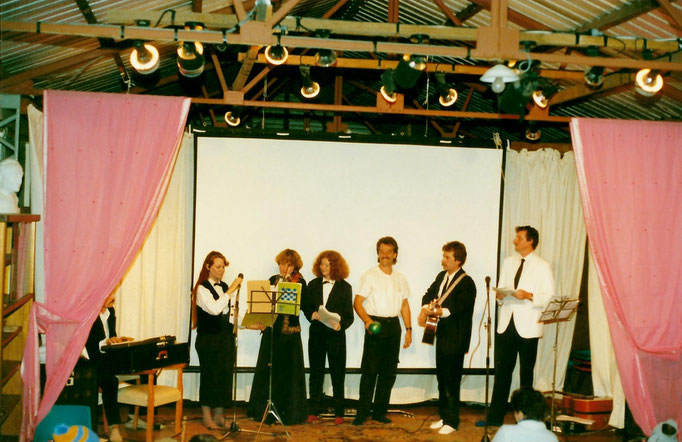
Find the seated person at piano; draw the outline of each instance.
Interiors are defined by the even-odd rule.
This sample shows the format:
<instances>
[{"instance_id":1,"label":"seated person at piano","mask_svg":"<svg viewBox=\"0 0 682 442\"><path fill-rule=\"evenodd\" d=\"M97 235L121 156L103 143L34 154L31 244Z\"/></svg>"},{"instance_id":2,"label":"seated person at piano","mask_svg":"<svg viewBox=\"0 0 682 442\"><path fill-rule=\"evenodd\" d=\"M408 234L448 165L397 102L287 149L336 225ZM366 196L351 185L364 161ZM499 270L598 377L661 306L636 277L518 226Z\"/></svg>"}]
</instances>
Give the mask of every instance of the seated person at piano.
<instances>
[{"instance_id":1,"label":"seated person at piano","mask_svg":"<svg viewBox=\"0 0 682 442\"><path fill-rule=\"evenodd\" d=\"M118 393L118 380L107 362L107 356L102 350L102 346L118 343L133 341L131 337L119 337L116 333L116 318L114 308L115 294L111 294L105 301L99 315L93 324L81 356L89 360L96 366L98 385L101 389L105 415L110 429L110 440L114 442L123 441L118 427L121 421L117 397Z\"/></svg>"}]
</instances>

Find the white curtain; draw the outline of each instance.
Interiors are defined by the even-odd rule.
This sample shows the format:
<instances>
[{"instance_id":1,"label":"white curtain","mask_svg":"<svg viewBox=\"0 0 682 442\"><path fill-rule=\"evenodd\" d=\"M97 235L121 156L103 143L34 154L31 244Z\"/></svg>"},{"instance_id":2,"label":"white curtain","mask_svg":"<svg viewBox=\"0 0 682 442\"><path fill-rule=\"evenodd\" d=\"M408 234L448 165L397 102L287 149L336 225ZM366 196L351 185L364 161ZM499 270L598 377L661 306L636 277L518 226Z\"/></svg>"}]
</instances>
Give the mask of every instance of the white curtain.
<instances>
[{"instance_id":1,"label":"white curtain","mask_svg":"<svg viewBox=\"0 0 682 442\"><path fill-rule=\"evenodd\" d=\"M44 212L43 190L44 178L43 143L43 132L44 126L43 117L43 113L30 104L27 110L29 126L29 152L28 152L30 172L30 189L25 189L25 192L30 190L31 214L38 214L42 216ZM44 279L44 234L42 222L37 222L36 228L35 267L37 271L35 273L35 286L34 290L35 296L35 300L39 302L45 302Z\"/></svg>"},{"instance_id":2,"label":"white curtain","mask_svg":"<svg viewBox=\"0 0 682 442\"><path fill-rule=\"evenodd\" d=\"M617 366L601 291L597 271L590 252L588 286L589 332L590 336L592 379L595 396L613 397L613 409L608 424L617 428L624 428L625 398Z\"/></svg>"},{"instance_id":3,"label":"white curtain","mask_svg":"<svg viewBox=\"0 0 682 442\"><path fill-rule=\"evenodd\" d=\"M501 232L500 260L514 253L513 238L515 234L514 226L530 225L538 229L540 237L537 254L550 263L554 275L556 295L574 298L578 296L583 265L586 236L574 162L573 151L562 155L557 151L550 148L531 152L525 150L518 152L511 150L507 151L503 217ZM539 342L533 387L541 391L551 391L554 365L554 353L553 349L557 325L544 326L543 336ZM562 323L559 327L556 375L556 391L562 389L574 331L575 315L570 321ZM519 386L518 372L519 366L517 362L511 392Z\"/></svg>"},{"instance_id":4,"label":"white curtain","mask_svg":"<svg viewBox=\"0 0 682 442\"><path fill-rule=\"evenodd\" d=\"M194 173L194 158L193 135L185 133L167 192L154 225L141 250L116 290L117 331L119 335L142 339L165 335L175 335L178 342L187 342L189 326L189 294L191 290L193 201ZM176 378L172 371L161 375L159 383L173 385ZM189 379L193 375L184 375Z\"/></svg>"}]
</instances>

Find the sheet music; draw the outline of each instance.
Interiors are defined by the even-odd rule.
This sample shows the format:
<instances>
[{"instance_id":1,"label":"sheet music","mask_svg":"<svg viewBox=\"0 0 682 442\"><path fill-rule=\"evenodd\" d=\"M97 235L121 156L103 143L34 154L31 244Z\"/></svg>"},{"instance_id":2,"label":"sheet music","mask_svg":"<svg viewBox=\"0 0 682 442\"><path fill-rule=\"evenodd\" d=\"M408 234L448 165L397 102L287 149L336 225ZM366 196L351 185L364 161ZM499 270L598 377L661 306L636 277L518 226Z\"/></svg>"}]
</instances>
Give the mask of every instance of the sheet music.
<instances>
[{"instance_id":1,"label":"sheet music","mask_svg":"<svg viewBox=\"0 0 682 442\"><path fill-rule=\"evenodd\" d=\"M325 307L321 305L318 310L318 315L320 316L321 322L329 328L334 329L336 324L340 323L341 318L339 314L328 311Z\"/></svg>"},{"instance_id":2,"label":"sheet music","mask_svg":"<svg viewBox=\"0 0 682 442\"><path fill-rule=\"evenodd\" d=\"M506 288L492 287L493 290L506 296L513 296L516 294L517 290L512 288Z\"/></svg>"}]
</instances>

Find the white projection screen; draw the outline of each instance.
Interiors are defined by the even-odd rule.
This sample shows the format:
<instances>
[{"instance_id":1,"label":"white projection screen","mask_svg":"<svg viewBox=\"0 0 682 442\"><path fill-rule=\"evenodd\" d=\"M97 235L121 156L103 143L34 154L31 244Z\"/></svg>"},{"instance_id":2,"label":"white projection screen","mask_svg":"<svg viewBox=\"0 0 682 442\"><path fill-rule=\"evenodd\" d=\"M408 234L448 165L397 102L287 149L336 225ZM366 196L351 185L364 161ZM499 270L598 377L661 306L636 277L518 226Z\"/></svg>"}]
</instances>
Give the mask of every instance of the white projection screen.
<instances>
[{"instance_id":1,"label":"white projection screen","mask_svg":"<svg viewBox=\"0 0 682 442\"><path fill-rule=\"evenodd\" d=\"M486 332L480 325L485 303L485 275L496 281L497 246L501 181L502 151L497 149L432 146L246 138L216 138L200 136L197 141L194 258L194 279L198 275L204 256L213 249L222 252L230 262L224 280L229 284L241 271L247 280L265 280L278 271L274 258L283 249L292 248L298 251L304 262L302 273L307 282L314 278L311 267L317 255L328 248L344 255L350 267L349 283L355 288L362 274L377 263L375 245L380 236L393 236L399 244L398 261L395 268L406 276L409 284L414 343L406 350L401 350L399 368L435 368L435 347L421 343L422 331L416 323L422 296L441 268L442 245L455 239L465 244L468 254L464 268L477 284L477 294L470 351L465 360L465 368L485 368ZM255 367L261 333L251 330L239 330L238 366ZM347 368L360 368L364 328L357 316L347 332ZM301 312L302 340L307 368L308 322ZM240 317L246 310L246 281L240 292ZM192 343L192 365L199 365Z\"/></svg>"}]
</instances>

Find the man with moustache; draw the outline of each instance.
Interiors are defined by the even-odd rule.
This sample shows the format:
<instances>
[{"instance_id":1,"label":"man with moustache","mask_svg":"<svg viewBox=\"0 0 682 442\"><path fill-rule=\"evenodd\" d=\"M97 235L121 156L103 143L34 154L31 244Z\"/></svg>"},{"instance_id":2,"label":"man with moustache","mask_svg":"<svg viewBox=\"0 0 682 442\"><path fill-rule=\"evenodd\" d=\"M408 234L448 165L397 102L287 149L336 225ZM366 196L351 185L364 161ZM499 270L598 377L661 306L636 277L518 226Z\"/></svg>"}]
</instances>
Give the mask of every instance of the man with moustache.
<instances>
[{"instance_id":1,"label":"man with moustache","mask_svg":"<svg viewBox=\"0 0 682 442\"><path fill-rule=\"evenodd\" d=\"M374 420L383 423L391 423L390 419L386 417L392 387L395 383L402 331L400 325L399 316L402 316L406 331L403 348L408 348L411 343L411 315L408 301L409 288L405 277L392 266L397 262L398 244L393 237L383 237L378 240L376 247L379 265L365 272L360 279L359 288L354 300L355 311L363 322L365 327L365 332L361 370L360 391L357 414L353 424L361 426L371 413ZM373 334L369 325L377 321L381 326L380 332Z\"/></svg>"}]
</instances>

